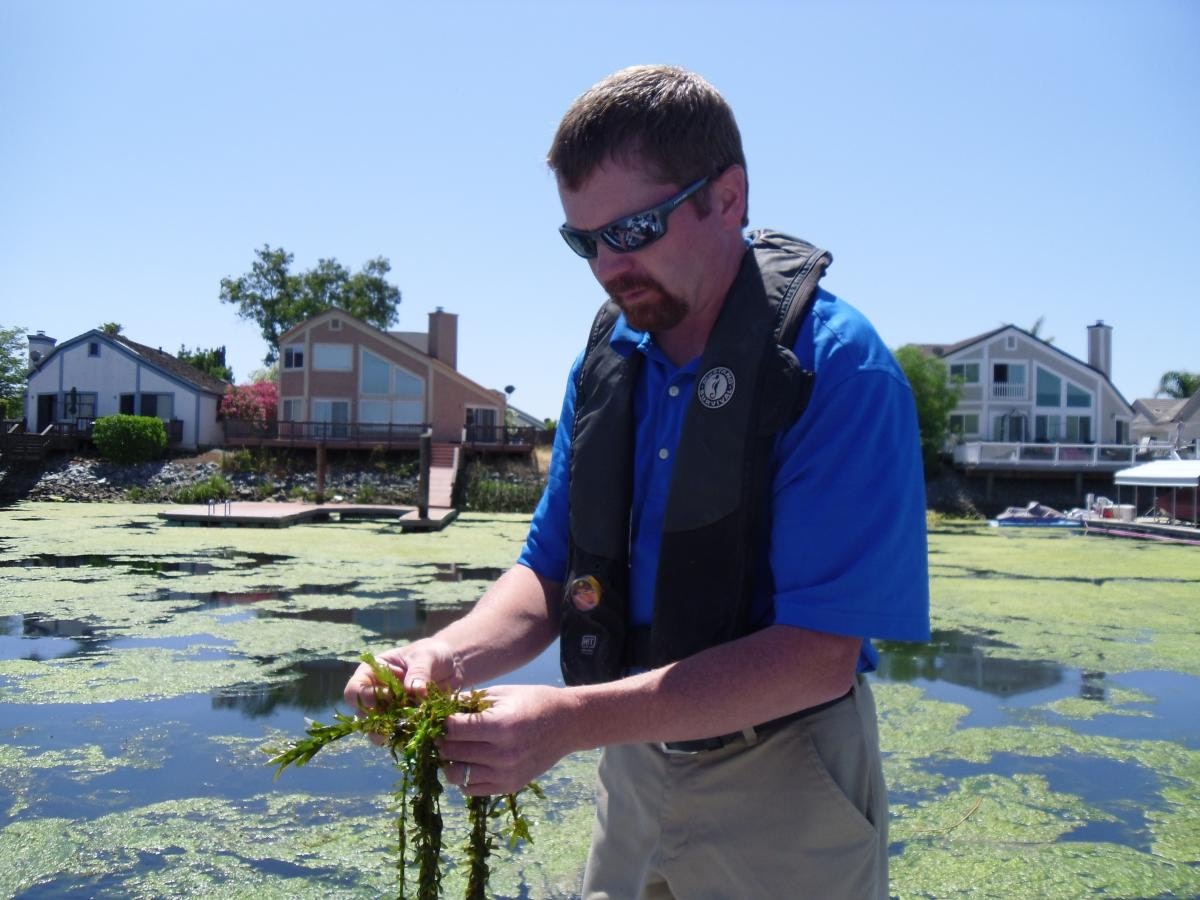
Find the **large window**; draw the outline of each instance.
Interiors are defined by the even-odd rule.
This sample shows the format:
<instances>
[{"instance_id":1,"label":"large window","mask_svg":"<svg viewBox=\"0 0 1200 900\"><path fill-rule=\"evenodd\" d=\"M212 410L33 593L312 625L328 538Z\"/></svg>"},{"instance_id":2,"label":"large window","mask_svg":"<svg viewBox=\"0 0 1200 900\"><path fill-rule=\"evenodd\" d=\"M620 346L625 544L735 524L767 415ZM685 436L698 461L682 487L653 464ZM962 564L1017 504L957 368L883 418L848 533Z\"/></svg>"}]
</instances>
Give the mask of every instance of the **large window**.
<instances>
[{"instance_id":1,"label":"large window","mask_svg":"<svg viewBox=\"0 0 1200 900\"><path fill-rule=\"evenodd\" d=\"M285 347L283 353L283 369L302 369L304 366L304 349L303 344L296 344Z\"/></svg>"},{"instance_id":2,"label":"large window","mask_svg":"<svg viewBox=\"0 0 1200 900\"><path fill-rule=\"evenodd\" d=\"M1074 408L1090 408L1092 404L1091 394L1087 391L1071 383L1067 383L1067 398L1066 406Z\"/></svg>"},{"instance_id":3,"label":"large window","mask_svg":"<svg viewBox=\"0 0 1200 900\"><path fill-rule=\"evenodd\" d=\"M321 424L314 426L315 437L343 438L348 437L349 409L349 402L344 400L327 400L315 399L312 403L314 421Z\"/></svg>"},{"instance_id":4,"label":"large window","mask_svg":"<svg viewBox=\"0 0 1200 900\"><path fill-rule=\"evenodd\" d=\"M1059 407L1061 403L1061 396L1062 380L1051 372L1039 367L1036 376L1036 402L1038 406L1047 407Z\"/></svg>"},{"instance_id":5,"label":"large window","mask_svg":"<svg viewBox=\"0 0 1200 900\"><path fill-rule=\"evenodd\" d=\"M315 343L313 347L313 369L327 371L350 371L352 367L352 358L353 346L348 344Z\"/></svg>"},{"instance_id":6,"label":"large window","mask_svg":"<svg viewBox=\"0 0 1200 900\"><path fill-rule=\"evenodd\" d=\"M1034 439L1038 442L1058 442L1061 438L1061 418L1057 415L1044 415L1040 414L1035 417L1035 430Z\"/></svg>"},{"instance_id":7,"label":"large window","mask_svg":"<svg viewBox=\"0 0 1200 900\"><path fill-rule=\"evenodd\" d=\"M1065 442L1070 443L1091 443L1092 439L1091 432L1091 416L1066 416L1066 427Z\"/></svg>"},{"instance_id":8,"label":"large window","mask_svg":"<svg viewBox=\"0 0 1200 900\"><path fill-rule=\"evenodd\" d=\"M143 416L155 416L165 421L173 419L173 394L154 394L142 393L140 397L140 403L139 414Z\"/></svg>"},{"instance_id":9,"label":"large window","mask_svg":"<svg viewBox=\"0 0 1200 900\"><path fill-rule=\"evenodd\" d=\"M386 395L390 393L391 371L391 366L386 360L367 351L363 351L362 358L362 368L360 376L360 389L363 394Z\"/></svg>"}]
</instances>

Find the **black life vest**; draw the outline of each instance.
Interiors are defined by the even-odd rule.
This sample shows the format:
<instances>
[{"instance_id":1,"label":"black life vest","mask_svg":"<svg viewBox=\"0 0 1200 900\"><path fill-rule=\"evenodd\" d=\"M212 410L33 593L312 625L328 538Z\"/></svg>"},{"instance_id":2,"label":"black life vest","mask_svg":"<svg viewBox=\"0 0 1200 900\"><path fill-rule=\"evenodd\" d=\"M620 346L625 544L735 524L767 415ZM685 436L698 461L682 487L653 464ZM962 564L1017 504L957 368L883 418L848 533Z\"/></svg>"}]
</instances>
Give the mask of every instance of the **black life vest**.
<instances>
[{"instance_id":1,"label":"black life vest","mask_svg":"<svg viewBox=\"0 0 1200 900\"><path fill-rule=\"evenodd\" d=\"M812 390L813 373L804 370L790 349L832 256L807 243L773 231L755 232L702 354L696 388L685 414L664 517L652 622L648 629L629 627L629 554L634 455L633 397L642 354L619 355L608 343L620 311L610 301L595 319L577 381L569 492L570 514L569 569L561 605L561 666L567 685L615 680L631 667L654 668L751 632L749 616L768 513L771 453L776 434L802 415Z\"/></svg>"}]
</instances>

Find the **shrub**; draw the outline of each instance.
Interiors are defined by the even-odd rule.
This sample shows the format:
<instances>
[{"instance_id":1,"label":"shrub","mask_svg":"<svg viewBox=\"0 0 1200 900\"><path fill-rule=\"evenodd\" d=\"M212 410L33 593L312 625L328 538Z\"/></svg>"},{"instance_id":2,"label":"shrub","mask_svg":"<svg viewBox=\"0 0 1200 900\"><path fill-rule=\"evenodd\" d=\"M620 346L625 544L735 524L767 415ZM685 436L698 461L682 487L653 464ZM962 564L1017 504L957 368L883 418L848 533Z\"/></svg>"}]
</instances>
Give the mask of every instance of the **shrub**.
<instances>
[{"instance_id":1,"label":"shrub","mask_svg":"<svg viewBox=\"0 0 1200 900\"><path fill-rule=\"evenodd\" d=\"M170 496L175 503L190 504L206 503L211 500L215 501L228 499L232 496L233 490L229 482L221 475L214 473L206 480L182 487L177 490Z\"/></svg>"},{"instance_id":2,"label":"shrub","mask_svg":"<svg viewBox=\"0 0 1200 900\"><path fill-rule=\"evenodd\" d=\"M92 439L101 455L108 460L122 464L143 462L162 457L167 449L167 435L164 423L156 417L118 414L97 419L93 425Z\"/></svg>"}]
</instances>

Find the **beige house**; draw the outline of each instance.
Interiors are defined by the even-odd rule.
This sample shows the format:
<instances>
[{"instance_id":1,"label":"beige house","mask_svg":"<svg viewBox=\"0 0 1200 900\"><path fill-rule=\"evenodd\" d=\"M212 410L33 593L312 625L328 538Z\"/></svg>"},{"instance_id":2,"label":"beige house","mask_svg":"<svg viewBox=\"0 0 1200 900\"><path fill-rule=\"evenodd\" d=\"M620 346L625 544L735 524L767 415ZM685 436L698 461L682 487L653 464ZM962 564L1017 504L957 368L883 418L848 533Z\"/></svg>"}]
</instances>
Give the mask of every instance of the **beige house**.
<instances>
[{"instance_id":1,"label":"beige house","mask_svg":"<svg viewBox=\"0 0 1200 900\"><path fill-rule=\"evenodd\" d=\"M950 419L956 462L965 465L993 465L997 467L1090 466L1105 468L1129 462L1131 453L1131 424L1135 411L1111 382L1112 328L1100 321L1088 327L1088 360L1084 362L1019 327L1009 325L951 345L922 345L922 349L946 362L950 376L961 383L961 394Z\"/></svg>"},{"instance_id":2,"label":"beige house","mask_svg":"<svg viewBox=\"0 0 1200 900\"><path fill-rule=\"evenodd\" d=\"M321 440L365 444L403 444L415 441L425 428L432 428L435 443L505 444L506 394L479 385L457 371L457 316L440 308L430 313L428 332L384 332L338 309L327 310L283 333L279 343L279 439Z\"/></svg>"}]
</instances>

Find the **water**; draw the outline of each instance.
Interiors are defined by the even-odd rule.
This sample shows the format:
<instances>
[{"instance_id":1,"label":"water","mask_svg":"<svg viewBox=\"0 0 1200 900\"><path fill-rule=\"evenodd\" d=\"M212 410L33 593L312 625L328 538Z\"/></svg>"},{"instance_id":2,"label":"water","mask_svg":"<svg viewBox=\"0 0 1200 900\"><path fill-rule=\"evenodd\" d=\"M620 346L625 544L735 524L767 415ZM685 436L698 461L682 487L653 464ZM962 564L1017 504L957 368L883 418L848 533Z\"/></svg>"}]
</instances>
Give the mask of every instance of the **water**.
<instances>
[{"instance_id":1,"label":"water","mask_svg":"<svg viewBox=\"0 0 1200 900\"><path fill-rule=\"evenodd\" d=\"M411 536L364 524L335 523L266 532L239 529L236 549L226 531L161 528L149 518L109 513L107 522L62 538L38 516L7 517L0 565L0 845L21 851L0 869L0 891L23 897L172 894L184 884L219 885L232 897L267 892L373 895L387 892L392 874L375 851L348 864L336 828L358 828L351 846L386 847L389 839L382 801L396 776L381 751L357 739L272 782L263 747L302 735L308 717L330 722L361 647L376 649L421 639L461 617L515 555L525 525L520 520L467 518L441 535ZM879 643L878 695L886 718L889 686L918 688L923 698L964 709L946 738L924 738L917 713L897 713L914 734L891 732L889 759L905 759L930 780L891 778L900 834L907 814L988 776L1006 784L1037 777L1049 793L1022 800L1064 819L1063 796L1092 810L1056 839L1088 850L1114 844L1162 861L1154 816L1171 808L1164 792L1186 783L1171 754L1200 750L1200 676L1162 666L1160 639L1167 627L1147 613L1119 634L1103 633L1104 649L1081 668L1079 645L1060 660L1026 650L1045 607L994 615L978 629L940 624L929 644ZM1108 571L1093 557L1039 576L1005 567L1010 557L978 558L981 549L1013 543L978 537L973 543L934 547L935 589L951 594L970 584L991 592L1010 584L1013 599L1048 584L1094 606L1115 591L1174 591L1193 597L1188 567ZM568 896L578 872L590 827L591 760L547 774L548 805L541 815L557 839L530 852L533 860L496 891L498 896ZM123 659L144 659L171 670L213 672L212 685L146 692L146 673L121 668ZM87 696L93 682L115 677L129 684L128 697L110 702L30 699L43 678L62 678L62 692ZM561 685L556 644L501 682ZM79 847L41 850L18 829L44 827L64 841L78 834ZM1145 648L1146 668L1091 664L1129 648ZM236 812L227 823L211 810L189 811L199 801L220 801ZM900 838L892 849L897 861L932 849ZM955 748L952 738L966 734L984 738L985 752ZM1055 554L1090 551L1083 540L1057 542ZM1195 628L1184 604L1169 629ZM531 887L531 872L549 872L542 887ZM451 810L462 803L453 790L444 799ZM999 817L983 806L978 825ZM1181 560L1153 547L1154 559ZM960 819L962 803L940 821Z\"/></svg>"}]
</instances>

